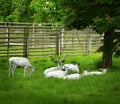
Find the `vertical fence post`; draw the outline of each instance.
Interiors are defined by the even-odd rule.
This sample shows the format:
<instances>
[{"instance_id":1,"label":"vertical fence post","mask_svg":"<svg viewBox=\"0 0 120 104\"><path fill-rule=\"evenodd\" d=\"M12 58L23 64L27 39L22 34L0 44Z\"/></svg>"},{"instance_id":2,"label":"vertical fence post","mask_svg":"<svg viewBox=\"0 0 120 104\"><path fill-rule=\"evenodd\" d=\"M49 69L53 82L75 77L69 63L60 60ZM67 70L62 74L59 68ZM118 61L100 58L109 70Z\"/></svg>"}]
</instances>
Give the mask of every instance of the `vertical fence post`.
<instances>
[{"instance_id":1,"label":"vertical fence post","mask_svg":"<svg viewBox=\"0 0 120 104\"><path fill-rule=\"evenodd\" d=\"M86 43L87 44L87 53L91 53L91 32L89 32L89 30L87 30L87 34L86 35L87 35L87 43ZM91 30L90 31L91 31Z\"/></svg>"},{"instance_id":2,"label":"vertical fence post","mask_svg":"<svg viewBox=\"0 0 120 104\"><path fill-rule=\"evenodd\" d=\"M59 54L61 54L63 50L64 46L64 30L61 26L60 30L61 28L59 35L59 45L60 49L58 50L60 50Z\"/></svg>"},{"instance_id":3,"label":"vertical fence post","mask_svg":"<svg viewBox=\"0 0 120 104\"><path fill-rule=\"evenodd\" d=\"M64 45L64 29L62 27L61 32L61 46L63 49Z\"/></svg>"},{"instance_id":4,"label":"vertical fence post","mask_svg":"<svg viewBox=\"0 0 120 104\"><path fill-rule=\"evenodd\" d=\"M23 53L23 57L26 57L27 59L28 55L28 45L29 47L28 42L29 31L29 27L25 27L24 30L24 46Z\"/></svg>"},{"instance_id":5,"label":"vertical fence post","mask_svg":"<svg viewBox=\"0 0 120 104\"><path fill-rule=\"evenodd\" d=\"M60 55L60 49L61 51L60 46L60 32L59 32L55 35L57 35L56 38L56 55Z\"/></svg>"},{"instance_id":6,"label":"vertical fence post","mask_svg":"<svg viewBox=\"0 0 120 104\"><path fill-rule=\"evenodd\" d=\"M7 30L7 56L9 56L9 52L10 48L9 50L10 44L10 27L8 25Z\"/></svg>"},{"instance_id":7,"label":"vertical fence post","mask_svg":"<svg viewBox=\"0 0 120 104\"><path fill-rule=\"evenodd\" d=\"M35 34L34 35L35 31L35 24L33 22L33 29L32 42L32 46L34 49L35 42L35 38L34 40Z\"/></svg>"}]
</instances>

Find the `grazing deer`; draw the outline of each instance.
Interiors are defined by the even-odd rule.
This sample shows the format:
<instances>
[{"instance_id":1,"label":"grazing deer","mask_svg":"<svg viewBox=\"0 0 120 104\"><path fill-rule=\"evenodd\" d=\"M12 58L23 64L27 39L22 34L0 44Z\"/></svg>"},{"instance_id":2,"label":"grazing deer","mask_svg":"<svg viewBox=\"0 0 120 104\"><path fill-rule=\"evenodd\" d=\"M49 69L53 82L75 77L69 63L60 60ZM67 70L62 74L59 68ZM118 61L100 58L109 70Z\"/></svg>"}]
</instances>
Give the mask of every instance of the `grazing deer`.
<instances>
[{"instance_id":1,"label":"grazing deer","mask_svg":"<svg viewBox=\"0 0 120 104\"><path fill-rule=\"evenodd\" d=\"M19 57L11 57L9 60L10 67L9 70L9 76L11 76L11 74L14 78L14 70L15 70L17 66L22 67L24 67L24 77L26 75L27 69L28 68L32 69L30 71L30 76L31 76L35 69L30 63L28 59L27 58Z\"/></svg>"}]
</instances>

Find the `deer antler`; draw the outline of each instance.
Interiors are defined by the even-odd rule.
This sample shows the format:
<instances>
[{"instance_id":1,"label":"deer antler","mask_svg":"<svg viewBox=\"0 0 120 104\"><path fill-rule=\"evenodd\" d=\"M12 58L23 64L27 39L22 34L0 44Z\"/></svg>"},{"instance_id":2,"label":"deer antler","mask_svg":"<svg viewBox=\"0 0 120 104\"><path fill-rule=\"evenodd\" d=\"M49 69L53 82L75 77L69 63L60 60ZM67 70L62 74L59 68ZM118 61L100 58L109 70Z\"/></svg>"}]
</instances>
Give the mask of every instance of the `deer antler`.
<instances>
[{"instance_id":1,"label":"deer antler","mask_svg":"<svg viewBox=\"0 0 120 104\"><path fill-rule=\"evenodd\" d=\"M66 59L68 55L67 55L62 59L61 60L63 63Z\"/></svg>"},{"instance_id":2,"label":"deer antler","mask_svg":"<svg viewBox=\"0 0 120 104\"><path fill-rule=\"evenodd\" d=\"M50 56L49 57L56 63L58 63L58 66L62 66L62 62L64 62L68 55L66 55L65 58L61 59L55 59L54 57Z\"/></svg>"},{"instance_id":3,"label":"deer antler","mask_svg":"<svg viewBox=\"0 0 120 104\"><path fill-rule=\"evenodd\" d=\"M55 57L49 56L51 59L52 60L56 63L57 62L60 60L53 58Z\"/></svg>"}]
</instances>

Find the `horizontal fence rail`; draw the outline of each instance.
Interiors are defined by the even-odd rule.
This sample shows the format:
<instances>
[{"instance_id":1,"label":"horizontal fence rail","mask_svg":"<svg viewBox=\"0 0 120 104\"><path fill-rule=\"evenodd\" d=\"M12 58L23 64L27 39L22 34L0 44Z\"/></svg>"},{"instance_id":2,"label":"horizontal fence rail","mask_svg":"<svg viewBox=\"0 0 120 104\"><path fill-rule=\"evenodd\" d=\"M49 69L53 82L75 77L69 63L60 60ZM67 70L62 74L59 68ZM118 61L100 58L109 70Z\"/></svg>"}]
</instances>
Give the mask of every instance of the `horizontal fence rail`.
<instances>
[{"instance_id":1,"label":"horizontal fence rail","mask_svg":"<svg viewBox=\"0 0 120 104\"><path fill-rule=\"evenodd\" d=\"M44 24L34 23L18 23L11 22L7 23L0 23L0 56L21 56L25 57L32 56L41 56L56 55L54 54L60 55L62 54L63 55L67 54L72 55L78 55L95 52L102 44L101 40L103 39L103 35L99 35L95 33L92 29L87 29L79 31L75 30L68 31L63 29L62 27L54 24L42 23Z\"/></svg>"}]
</instances>

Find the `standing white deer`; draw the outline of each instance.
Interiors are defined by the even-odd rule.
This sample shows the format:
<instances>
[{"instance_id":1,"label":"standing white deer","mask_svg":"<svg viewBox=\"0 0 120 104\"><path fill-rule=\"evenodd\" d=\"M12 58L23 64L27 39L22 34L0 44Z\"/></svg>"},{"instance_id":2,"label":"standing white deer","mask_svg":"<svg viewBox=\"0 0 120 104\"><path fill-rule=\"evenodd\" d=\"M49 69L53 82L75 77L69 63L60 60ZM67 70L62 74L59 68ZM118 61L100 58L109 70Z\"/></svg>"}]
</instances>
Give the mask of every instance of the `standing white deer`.
<instances>
[{"instance_id":1,"label":"standing white deer","mask_svg":"<svg viewBox=\"0 0 120 104\"><path fill-rule=\"evenodd\" d=\"M10 67L9 70L9 76L11 76L11 74L14 78L14 70L15 70L17 66L22 67L24 67L24 77L26 75L27 69L28 68L32 69L30 71L30 76L31 76L35 69L30 63L28 59L27 58L19 57L11 57L9 60Z\"/></svg>"}]
</instances>

